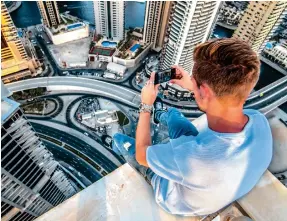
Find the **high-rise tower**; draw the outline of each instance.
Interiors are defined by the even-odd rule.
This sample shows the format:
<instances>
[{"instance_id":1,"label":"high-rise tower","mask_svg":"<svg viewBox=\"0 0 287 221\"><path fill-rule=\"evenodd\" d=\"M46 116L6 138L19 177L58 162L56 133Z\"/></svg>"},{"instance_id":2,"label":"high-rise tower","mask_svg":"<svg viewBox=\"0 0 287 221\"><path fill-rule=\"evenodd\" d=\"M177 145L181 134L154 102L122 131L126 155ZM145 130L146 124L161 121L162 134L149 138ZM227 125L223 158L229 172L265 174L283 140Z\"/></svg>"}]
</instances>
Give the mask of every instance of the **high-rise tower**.
<instances>
[{"instance_id":1,"label":"high-rise tower","mask_svg":"<svg viewBox=\"0 0 287 221\"><path fill-rule=\"evenodd\" d=\"M170 68L171 65L176 64L181 65L186 71L191 72L193 65L193 51L196 45L203 42L207 40L211 32L211 30L216 19L217 13L220 3L220 1L178 1L173 3L172 8L170 14L169 23L166 34L166 41L164 45L163 49L161 53L160 64L162 69Z\"/></svg>"},{"instance_id":2,"label":"high-rise tower","mask_svg":"<svg viewBox=\"0 0 287 221\"><path fill-rule=\"evenodd\" d=\"M124 27L125 23L125 1L94 1L94 10L95 18L96 30L97 34L101 34L106 37L117 41L124 39L125 35Z\"/></svg>"},{"instance_id":3,"label":"high-rise tower","mask_svg":"<svg viewBox=\"0 0 287 221\"><path fill-rule=\"evenodd\" d=\"M25 50L23 45L18 35L17 30L11 18L4 1L2 1L1 4L1 71L2 81L9 81L10 78L18 78L32 75L29 69L28 62L28 57Z\"/></svg>"},{"instance_id":4,"label":"high-rise tower","mask_svg":"<svg viewBox=\"0 0 287 221\"><path fill-rule=\"evenodd\" d=\"M146 3L145 14L145 19L143 37L143 41L146 43L153 43L153 44L152 48L155 50L159 50L163 47L165 36L166 31L168 24L172 1L147 1Z\"/></svg>"},{"instance_id":5,"label":"high-rise tower","mask_svg":"<svg viewBox=\"0 0 287 221\"><path fill-rule=\"evenodd\" d=\"M72 185L64 173L60 168L58 162L55 161L52 154L48 151L37 135L19 107L18 103L6 97L11 95L2 82L1 83L1 144L1 211L1 220L31 220L47 211L62 202L76 193L76 189Z\"/></svg>"},{"instance_id":6,"label":"high-rise tower","mask_svg":"<svg viewBox=\"0 0 287 221\"><path fill-rule=\"evenodd\" d=\"M50 28L51 27L59 25L61 22L60 16L58 8L57 3L56 1L37 1L37 3L43 22L43 24Z\"/></svg>"},{"instance_id":7,"label":"high-rise tower","mask_svg":"<svg viewBox=\"0 0 287 221\"><path fill-rule=\"evenodd\" d=\"M250 1L250 2L242 17L238 26L233 35L233 37L241 38L243 40L250 43L252 47L252 49L260 53L264 48L268 40L271 36L271 32L273 28L281 14L287 6L287 1Z\"/></svg>"}]
</instances>

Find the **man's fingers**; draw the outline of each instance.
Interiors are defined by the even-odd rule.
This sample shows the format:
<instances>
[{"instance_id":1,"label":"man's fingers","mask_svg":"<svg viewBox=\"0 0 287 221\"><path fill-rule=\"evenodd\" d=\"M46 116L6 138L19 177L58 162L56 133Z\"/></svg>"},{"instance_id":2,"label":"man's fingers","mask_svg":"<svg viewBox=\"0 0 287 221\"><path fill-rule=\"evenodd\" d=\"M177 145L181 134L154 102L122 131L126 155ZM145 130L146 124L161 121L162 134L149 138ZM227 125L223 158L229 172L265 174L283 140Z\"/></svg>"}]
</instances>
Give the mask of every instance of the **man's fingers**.
<instances>
[{"instance_id":1,"label":"man's fingers","mask_svg":"<svg viewBox=\"0 0 287 221\"><path fill-rule=\"evenodd\" d=\"M181 80L177 79L171 79L169 82L173 84L176 84L181 85Z\"/></svg>"},{"instance_id":2,"label":"man's fingers","mask_svg":"<svg viewBox=\"0 0 287 221\"><path fill-rule=\"evenodd\" d=\"M173 65L172 68L176 68L179 72L185 72L185 71L181 66L177 65Z\"/></svg>"},{"instance_id":3,"label":"man's fingers","mask_svg":"<svg viewBox=\"0 0 287 221\"><path fill-rule=\"evenodd\" d=\"M150 77L149 81L154 82L155 78L155 72L152 72Z\"/></svg>"}]
</instances>

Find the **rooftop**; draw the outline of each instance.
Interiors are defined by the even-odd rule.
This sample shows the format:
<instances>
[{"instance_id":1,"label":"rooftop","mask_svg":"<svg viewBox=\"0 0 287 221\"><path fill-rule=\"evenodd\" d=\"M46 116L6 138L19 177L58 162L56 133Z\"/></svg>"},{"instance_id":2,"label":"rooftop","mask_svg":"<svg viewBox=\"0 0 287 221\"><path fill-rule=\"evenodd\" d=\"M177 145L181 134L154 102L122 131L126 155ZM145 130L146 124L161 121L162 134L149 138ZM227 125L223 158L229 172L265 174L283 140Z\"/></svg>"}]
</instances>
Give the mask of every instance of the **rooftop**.
<instances>
[{"instance_id":1,"label":"rooftop","mask_svg":"<svg viewBox=\"0 0 287 221\"><path fill-rule=\"evenodd\" d=\"M111 173L51 210L37 219L37 221L59 220L64 221L107 220L130 220L134 221L139 220L147 221L145 220L182 221L205 221L226 220L226 210L231 207L222 210L216 218L194 217L184 217L172 215L167 213L156 204L151 186L145 181L143 177L139 174L127 164L125 164ZM264 221L271 220L282 221L286 220L287 214L286 208L287 194L287 189L277 178L267 170L255 187L247 194L232 205L238 205L243 213L245 213L255 221ZM193 121L196 127L200 128L202 116Z\"/></svg>"},{"instance_id":2,"label":"rooftop","mask_svg":"<svg viewBox=\"0 0 287 221\"><path fill-rule=\"evenodd\" d=\"M112 56L116 50L115 48L107 48L96 46L94 46L90 49L89 54L101 55L108 56Z\"/></svg>"},{"instance_id":3,"label":"rooftop","mask_svg":"<svg viewBox=\"0 0 287 221\"><path fill-rule=\"evenodd\" d=\"M18 107L19 105L20 104L8 98L5 98L5 97L1 99L1 125Z\"/></svg>"}]
</instances>

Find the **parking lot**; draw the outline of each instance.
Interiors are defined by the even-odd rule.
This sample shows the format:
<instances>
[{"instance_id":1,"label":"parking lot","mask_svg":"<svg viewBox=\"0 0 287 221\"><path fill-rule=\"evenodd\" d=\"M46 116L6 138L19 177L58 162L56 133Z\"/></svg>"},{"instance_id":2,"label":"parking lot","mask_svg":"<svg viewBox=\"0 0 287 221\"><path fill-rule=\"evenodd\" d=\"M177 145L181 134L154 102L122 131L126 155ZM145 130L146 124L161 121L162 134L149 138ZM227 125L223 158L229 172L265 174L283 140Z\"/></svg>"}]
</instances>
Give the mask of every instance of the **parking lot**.
<instances>
[{"instance_id":1,"label":"parking lot","mask_svg":"<svg viewBox=\"0 0 287 221\"><path fill-rule=\"evenodd\" d=\"M66 68L68 68L74 64L85 64L88 60L89 48L91 40L90 36L89 38L85 38L70 42L58 45L54 45L52 44L48 45L48 49L49 49L52 55L59 66L64 68L66 63Z\"/></svg>"}]
</instances>

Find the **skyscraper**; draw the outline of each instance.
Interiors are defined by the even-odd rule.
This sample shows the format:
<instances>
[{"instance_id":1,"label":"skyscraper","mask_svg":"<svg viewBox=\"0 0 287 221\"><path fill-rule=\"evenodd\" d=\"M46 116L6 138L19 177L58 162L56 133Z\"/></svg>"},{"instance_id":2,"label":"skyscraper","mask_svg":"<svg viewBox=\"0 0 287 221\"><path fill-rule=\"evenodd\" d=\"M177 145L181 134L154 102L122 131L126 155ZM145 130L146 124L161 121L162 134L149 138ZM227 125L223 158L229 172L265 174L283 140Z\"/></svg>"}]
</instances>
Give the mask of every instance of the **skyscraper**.
<instances>
[{"instance_id":1,"label":"skyscraper","mask_svg":"<svg viewBox=\"0 0 287 221\"><path fill-rule=\"evenodd\" d=\"M273 28L281 14L287 6L287 2L281 1L250 1L250 2L242 17L238 26L233 35L233 37L241 38L243 40L250 43L252 47L252 49L260 53L264 48L267 42L272 34L271 32Z\"/></svg>"},{"instance_id":2,"label":"skyscraper","mask_svg":"<svg viewBox=\"0 0 287 221\"><path fill-rule=\"evenodd\" d=\"M153 43L152 49L156 50L161 49L164 43L164 40L166 31L168 24L169 18L172 2L170 1L147 1L146 3L145 14L145 19L143 37L143 41L146 43Z\"/></svg>"},{"instance_id":3,"label":"skyscraper","mask_svg":"<svg viewBox=\"0 0 287 221\"><path fill-rule=\"evenodd\" d=\"M95 21L97 34L100 34L110 39L118 41L124 39L125 35L124 27L125 25L125 2L123 1L94 1L94 7Z\"/></svg>"},{"instance_id":4,"label":"skyscraper","mask_svg":"<svg viewBox=\"0 0 287 221\"><path fill-rule=\"evenodd\" d=\"M61 22L60 16L58 8L57 3L56 1L37 1L37 3L44 25L50 28L51 27L59 25Z\"/></svg>"},{"instance_id":5,"label":"skyscraper","mask_svg":"<svg viewBox=\"0 0 287 221\"><path fill-rule=\"evenodd\" d=\"M60 168L58 162L55 161L52 154L47 150L45 146L37 135L19 107L19 104L13 100L8 98L11 94L5 87L1 81L1 155L1 220L31 220L47 211L62 202L76 193L76 189L72 185L64 173Z\"/></svg>"},{"instance_id":6,"label":"skyscraper","mask_svg":"<svg viewBox=\"0 0 287 221\"><path fill-rule=\"evenodd\" d=\"M169 27L167 28L165 44L161 53L160 65L162 69L170 68L171 65L176 64L181 65L186 71L191 72L193 65L193 51L196 45L207 40L211 32L211 30L216 19L217 13L220 3L220 1L178 1L174 2L170 13L169 23Z\"/></svg>"},{"instance_id":7,"label":"skyscraper","mask_svg":"<svg viewBox=\"0 0 287 221\"><path fill-rule=\"evenodd\" d=\"M33 75L32 74L31 70L34 69L33 63L32 63L27 55L23 45L20 39L16 28L11 18L4 1L1 1L1 23L2 21L1 28L1 72L2 80L5 82L9 82L9 81Z\"/></svg>"}]
</instances>

